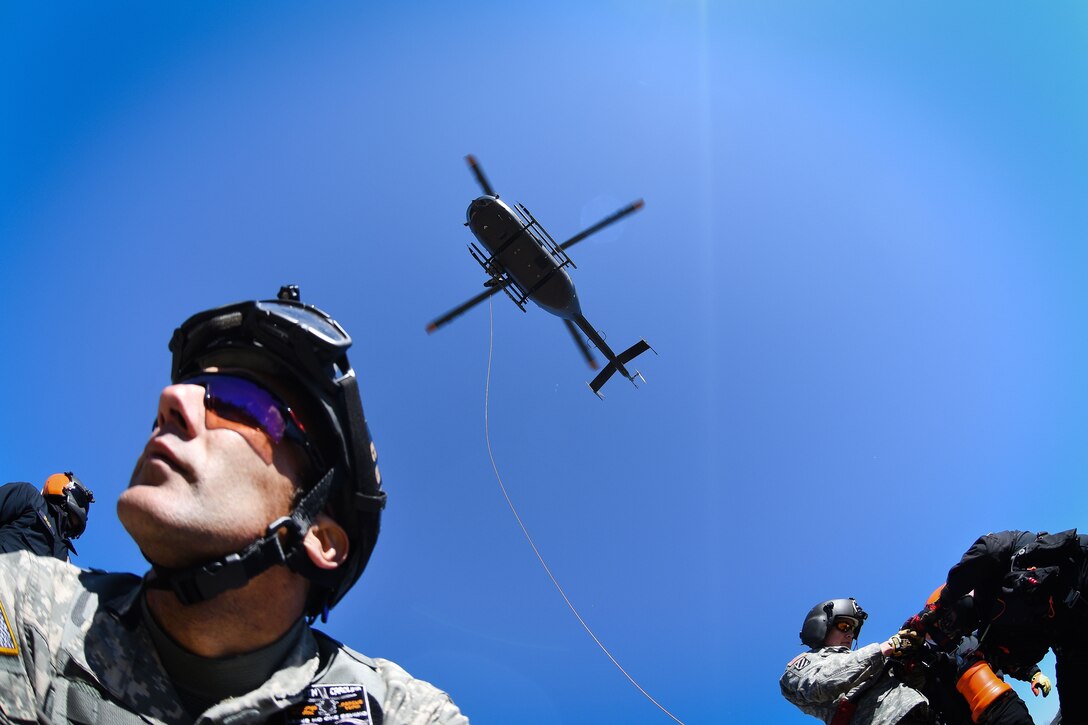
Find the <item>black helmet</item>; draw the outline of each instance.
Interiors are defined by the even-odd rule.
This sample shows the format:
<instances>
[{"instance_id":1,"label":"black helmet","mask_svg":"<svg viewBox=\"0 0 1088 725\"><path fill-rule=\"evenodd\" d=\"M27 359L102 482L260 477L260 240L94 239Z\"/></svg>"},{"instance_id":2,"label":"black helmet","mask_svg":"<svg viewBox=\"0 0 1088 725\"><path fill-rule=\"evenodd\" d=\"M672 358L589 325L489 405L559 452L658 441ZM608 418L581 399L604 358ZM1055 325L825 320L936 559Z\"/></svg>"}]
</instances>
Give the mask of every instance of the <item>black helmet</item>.
<instances>
[{"instance_id":1,"label":"black helmet","mask_svg":"<svg viewBox=\"0 0 1088 725\"><path fill-rule=\"evenodd\" d=\"M303 484L300 499L291 515L270 524L266 535L242 552L187 570L170 570L156 566L160 586L171 587L184 603L207 600L228 589L243 586L250 578L279 562L309 578L313 585L306 613L313 618L335 605L359 578L375 546L386 496L382 490L376 452L363 413L356 376L345 354L352 341L342 327L325 312L300 302L297 286L284 286L275 300L242 302L202 312L190 317L175 331L169 347L173 355L171 378L176 384L210 366L235 367L270 373L286 380L302 394L314 420L305 420L324 469L316 472L315 480ZM349 535L349 558L333 571L322 571L313 566L300 544L314 517L326 508ZM278 533L287 529L286 541Z\"/></svg>"},{"instance_id":2,"label":"black helmet","mask_svg":"<svg viewBox=\"0 0 1088 725\"><path fill-rule=\"evenodd\" d=\"M815 649L822 647L827 636L829 628L836 618L841 617L853 618L857 623L855 642L860 634L861 627L868 615L857 603L853 598L840 599L828 600L819 603L810 610L805 619L799 635L802 643L810 648Z\"/></svg>"},{"instance_id":3,"label":"black helmet","mask_svg":"<svg viewBox=\"0 0 1088 725\"><path fill-rule=\"evenodd\" d=\"M66 539L77 539L86 529L90 504L95 500L92 492L71 471L50 475L43 486L42 494L45 499L57 512L62 536Z\"/></svg>"},{"instance_id":4,"label":"black helmet","mask_svg":"<svg viewBox=\"0 0 1088 725\"><path fill-rule=\"evenodd\" d=\"M949 601L951 597L945 598L946 585L942 584L927 598L925 612L934 612L933 628L937 631L928 631L932 638L946 645L951 645L958 642L960 638L978 628L980 624L980 615L975 605L973 590L954 601Z\"/></svg>"}]
</instances>

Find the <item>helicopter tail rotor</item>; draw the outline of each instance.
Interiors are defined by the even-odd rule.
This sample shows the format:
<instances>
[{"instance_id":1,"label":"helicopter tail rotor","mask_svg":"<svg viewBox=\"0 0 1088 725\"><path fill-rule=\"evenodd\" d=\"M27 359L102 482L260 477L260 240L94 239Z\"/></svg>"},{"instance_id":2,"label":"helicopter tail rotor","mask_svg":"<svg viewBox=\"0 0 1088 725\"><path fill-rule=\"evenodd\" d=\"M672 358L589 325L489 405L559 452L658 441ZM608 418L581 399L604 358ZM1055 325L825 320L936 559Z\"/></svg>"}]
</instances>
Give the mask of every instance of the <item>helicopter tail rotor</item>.
<instances>
[{"instance_id":1,"label":"helicopter tail rotor","mask_svg":"<svg viewBox=\"0 0 1088 725\"><path fill-rule=\"evenodd\" d=\"M633 374L627 372L625 365L639 355L648 350L656 352L645 340L641 340L609 361L602 371L589 383L590 388L599 398L603 398L599 391L615 372L622 370L622 374L634 383L636 376L645 382L645 378L637 371Z\"/></svg>"}]
</instances>

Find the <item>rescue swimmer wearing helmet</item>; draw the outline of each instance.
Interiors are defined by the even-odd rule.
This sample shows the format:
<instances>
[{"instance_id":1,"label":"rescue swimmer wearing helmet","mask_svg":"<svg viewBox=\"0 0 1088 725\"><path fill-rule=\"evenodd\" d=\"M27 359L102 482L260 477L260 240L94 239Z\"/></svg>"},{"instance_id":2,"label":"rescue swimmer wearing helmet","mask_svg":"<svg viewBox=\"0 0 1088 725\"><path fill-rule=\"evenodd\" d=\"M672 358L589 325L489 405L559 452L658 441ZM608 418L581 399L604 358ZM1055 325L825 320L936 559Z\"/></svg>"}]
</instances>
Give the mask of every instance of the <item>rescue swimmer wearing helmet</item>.
<instances>
[{"instance_id":1,"label":"rescue swimmer wearing helmet","mask_svg":"<svg viewBox=\"0 0 1088 725\"><path fill-rule=\"evenodd\" d=\"M69 553L78 554L71 540L78 538L86 529L90 504L95 501L93 494L71 471L50 475L40 491L30 483L14 482L0 486L0 554L24 550L38 555L54 557L62 561L68 561Z\"/></svg>"},{"instance_id":2,"label":"rescue swimmer wearing helmet","mask_svg":"<svg viewBox=\"0 0 1088 725\"><path fill-rule=\"evenodd\" d=\"M152 566L147 576L82 572L62 566L30 566L24 556L0 556L0 597L15 658L7 663L0 713L12 720L64 722L96 715L98 721L140 719L169 723L331 722L467 724L448 695L387 660L367 658L308 626L336 605L361 575L375 544L385 498L355 376L345 354L352 341L342 327L320 309L299 302L297 288L284 287L277 299L239 303L199 313L182 324L171 339L172 383L161 392L153 430L117 508L119 518ZM43 622L72 622L72 627L41 626ZM0 654L5 652L5 632L0 631Z\"/></svg>"}]
</instances>

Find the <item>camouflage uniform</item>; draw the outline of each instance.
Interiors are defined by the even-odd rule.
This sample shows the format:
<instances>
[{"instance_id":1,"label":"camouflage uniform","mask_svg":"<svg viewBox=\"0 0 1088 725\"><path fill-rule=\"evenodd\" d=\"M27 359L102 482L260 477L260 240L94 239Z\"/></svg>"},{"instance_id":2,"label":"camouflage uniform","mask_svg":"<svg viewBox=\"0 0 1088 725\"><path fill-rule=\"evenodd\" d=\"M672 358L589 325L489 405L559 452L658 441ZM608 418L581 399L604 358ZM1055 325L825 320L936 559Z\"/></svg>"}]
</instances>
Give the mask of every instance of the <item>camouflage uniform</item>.
<instances>
[{"instance_id":1,"label":"camouflage uniform","mask_svg":"<svg viewBox=\"0 0 1088 725\"><path fill-rule=\"evenodd\" d=\"M846 647L825 647L798 655L788 664L780 682L782 694L802 711L831 723L842 701L848 699L856 702L857 708L850 722L857 723L889 724L915 722L929 722L927 699L916 689L885 668L886 658L880 653L880 644L874 643L853 651Z\"/></svg>"},{"instance_id":2,"label":"camouflage uniform","mask_svg":"<svg viewBox=\"0 0 1088 725\"><path fill-rule=\"evenodd\" d=\"M0 556L0 722L47 723L192 723L158 658L140 615L141 580L134 575L84 571L66 563L21 552ZM413 678L393 662L366 657L307 627L299 643L268 681L251 693L219 702L201 715L196 723L320 723L350 720L355 723L462 725L469 723L446 694L430 684Z\"/></svg>"}]
</instances>

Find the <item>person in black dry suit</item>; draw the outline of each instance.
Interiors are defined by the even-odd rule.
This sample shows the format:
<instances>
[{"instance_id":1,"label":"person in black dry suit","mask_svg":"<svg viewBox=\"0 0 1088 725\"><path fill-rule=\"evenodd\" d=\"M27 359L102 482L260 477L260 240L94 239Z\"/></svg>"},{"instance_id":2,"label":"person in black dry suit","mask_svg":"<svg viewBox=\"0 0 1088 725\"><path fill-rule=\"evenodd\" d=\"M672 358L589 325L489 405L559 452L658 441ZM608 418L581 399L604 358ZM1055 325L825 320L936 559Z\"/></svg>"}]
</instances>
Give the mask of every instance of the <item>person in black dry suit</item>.
<instances>
[{"instance_id":1,"label":"person in black dry suit","mask_svg":"<svg viewBox=\"0 0 1088 725\"><path fill-rule=\"evenodd\" d=\"M946 584L939 598L905 623L905 627L924 627L935 621L943 631L963 634L970 626L958 622L954 604L973 591L979 638L984 649L998 651L1019 670L1032 673L1032 667L1052 648L1056 656L1056 686L1059 694L1062 723L1088 723L1088 602L1084 601L1088 579L1088 537L1072 529L1055 534L1015 530L990 533L978 538L948 574ZM1031 673L1034 686L1038 678ZM1048 681L1042 691L1050 690Z\"/></svg>"},{"instance_id":2,"label":"person in black dry suit","mask_svg":"<svg viewBox=\"0 0 1088 725\"><path fill-rule=\"evenodd\" d=\"M28 482L13 482L0 486L0 554L24 550L42 556L51 556L64 561L68 561L69 553L76 554L72 541L85 532L90 505L94 500L93 493L71 472L52 474L45 483L41 491Z\"/></svg>"}]
</instances>

